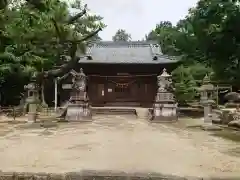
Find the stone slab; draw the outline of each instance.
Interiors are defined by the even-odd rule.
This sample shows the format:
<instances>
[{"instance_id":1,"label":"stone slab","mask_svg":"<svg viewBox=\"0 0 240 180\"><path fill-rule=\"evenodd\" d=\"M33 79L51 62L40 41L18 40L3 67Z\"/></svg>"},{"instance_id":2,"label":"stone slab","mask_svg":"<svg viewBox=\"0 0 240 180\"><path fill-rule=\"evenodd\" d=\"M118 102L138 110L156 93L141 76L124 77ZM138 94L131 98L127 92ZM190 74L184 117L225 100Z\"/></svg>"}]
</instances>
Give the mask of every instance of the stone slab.
<instances>
[{"instance_id":1,"label":"stone slab","mask_svg":"<svg viewBox=\"0 0 240 180\"><path fill-rule=\"evenodd\" d=\"M19 179L24 180L239 180L240 176L232 178L233 177L182 177L170 175L166 175L158 173L144 173L140 172L132 173L117 172L107 171L88 171L85 170L77 172L58 173L39 173L17 172L1 172L0 170L0 179L3 180L15 180Z\"/></svg>"},{"instance_id":2,"label":"stone slab","mask_svg":"<svg viewBox=\"0 0 240 180\"><path fill-rule=\"evenodd\" d=\"M153 117L150 121L151 122L160 122L158 123L165 122L175 122L179 119L178 118L177 116L157 116Z\"/></svg>"},{"instance_id":3,"label":"stone slab","mask_svg":"<svg viewBox=\"0 0 240 180\"><path fill-rule=\"evenodd\" d=\"M221 131L222 129L222 128L216 125L212 124L209 123L208 125L207 123L202 125L201 124L201 129L205 130L206 131Z\"/></svg>"},{"instance_id":4,"label":"stone slab","mask_svg":"<svg viewBox=\"0 0 240 180\"><path fill-rule=\"evenodd\" d=\"M67 112L65 118L66 121L90 121L92 120L92 116L91 111L89 108L86 109L82 107L68 105L70 106L67 108Z\"/></svg>"}]
</instances>

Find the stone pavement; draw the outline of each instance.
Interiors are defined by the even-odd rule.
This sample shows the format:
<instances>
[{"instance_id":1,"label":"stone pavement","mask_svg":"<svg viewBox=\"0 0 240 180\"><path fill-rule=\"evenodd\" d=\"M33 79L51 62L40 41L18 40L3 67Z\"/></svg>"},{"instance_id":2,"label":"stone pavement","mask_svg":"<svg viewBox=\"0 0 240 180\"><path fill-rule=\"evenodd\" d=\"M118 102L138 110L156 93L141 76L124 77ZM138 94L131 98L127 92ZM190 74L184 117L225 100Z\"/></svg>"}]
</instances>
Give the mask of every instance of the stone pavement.
<instances>
[{"instance_id":1,"label":"stone pavement","mask_svg":"<svg viewBox=\"0 0 240 180\"><path fill-rule=\"evenodd\" d=\"M61 124L57 127L48 129L33 127L27 127L27 125L1 125L0 131L6 131L0 135L0 169L5 172L43 172L54 173L77 172L86 169L92 169L98 171L103 171L107 170L114 171L122 171L127 173L140 172L152 172L164 174L169 174L177 176L197 176L203 177L216 176L220 177L240 175L240 158L229 153L233 148L240 148L240 144L209 135L208 132L183 128L175 124L151 124L145 120L131 116L103 116L95 116L93 122L83 123L75 123Z\"/></svg>"}]
</instances>

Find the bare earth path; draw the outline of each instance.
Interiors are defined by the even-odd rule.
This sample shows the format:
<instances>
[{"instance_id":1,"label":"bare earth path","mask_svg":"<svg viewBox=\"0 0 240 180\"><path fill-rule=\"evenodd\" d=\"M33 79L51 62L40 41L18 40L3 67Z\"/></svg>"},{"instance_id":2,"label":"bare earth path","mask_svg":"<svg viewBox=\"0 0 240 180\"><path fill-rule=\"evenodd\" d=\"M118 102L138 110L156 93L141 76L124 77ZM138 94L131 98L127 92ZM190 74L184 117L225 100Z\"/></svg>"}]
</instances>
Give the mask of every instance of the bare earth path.
<instances>
[{"instance_id":1,"label":"bare earth path","mask_svg":"<svg viewBox=\"0 0 240 180\"><path fill-rule=\"evenodd\" d=\"M179 128L168 124L150 124L145 120L124 116L98 116L93 123L78 123L62 124L56 128L45 130L46 129L30 128L26 129L18 128L10 129L14 126L6 125L0 129L0 170L5 171L57 172L77 171L82 169L103 170L120 170L129 172L136 171L143 171L158 172L166 174L171 174L183 176L240 175L240 158L232 156L227 152L234 148L240 147L240 145L234 142L211 136L206 132ZM11 131L4 134L3 131Z\"/></svg>"}]
</instances>

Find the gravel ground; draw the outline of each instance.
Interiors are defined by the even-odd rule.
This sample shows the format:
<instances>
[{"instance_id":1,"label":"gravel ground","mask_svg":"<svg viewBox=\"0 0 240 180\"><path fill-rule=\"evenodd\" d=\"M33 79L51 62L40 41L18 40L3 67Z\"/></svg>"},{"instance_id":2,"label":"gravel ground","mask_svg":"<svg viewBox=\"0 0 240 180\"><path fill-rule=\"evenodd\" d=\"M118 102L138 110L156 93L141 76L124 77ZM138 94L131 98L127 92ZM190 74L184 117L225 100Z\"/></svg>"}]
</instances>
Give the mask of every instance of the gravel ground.
<instances>
[{"instance_id":1,"label":"gravel ground","mask_svg":"<svg viewBox=\"0 0 240 180\"><path fill-rule=\"evenodd\" d=\"M145 120L131 116L115 116L96 116L93 122L87 123L76 123L60 124L58 127L49 129L37 128L19 128L19 125L0 124L0 170L6 171L51 172L62 172L77 171L82 169L103 170L118 170L128 172L139 171L146 172L146 171L183 176L217 176L240 175L240 157L234 156L229 153L233 149L240 148L240 144L229 140L225 140L218 137L211 136L208 132L197 130L182 128L182 126L167 124L150 124Z\"/></svg>"}]
</instances>

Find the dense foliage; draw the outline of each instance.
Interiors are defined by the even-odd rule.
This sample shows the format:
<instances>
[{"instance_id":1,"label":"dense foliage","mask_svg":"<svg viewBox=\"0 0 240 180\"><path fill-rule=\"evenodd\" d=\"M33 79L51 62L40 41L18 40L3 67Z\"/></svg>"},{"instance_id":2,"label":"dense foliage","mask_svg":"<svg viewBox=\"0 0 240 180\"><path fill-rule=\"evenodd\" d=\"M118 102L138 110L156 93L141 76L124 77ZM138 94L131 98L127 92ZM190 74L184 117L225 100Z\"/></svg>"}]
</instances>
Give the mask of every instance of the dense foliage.
<instances>
[{"instance_id":1,"label":"dense foliage","mask_svg":"<svg viewBox=\"0 0 240 180\"><path fill-rule=\"evenodd\" d=\"M195 8L190 9L188 15L174 26L169 21L160 22L146 37L146 39L159 41L162 46L163 52L170 55L180 56L182 59L183 66L178 67L173 73L175 79L177 79L176 84L178 100L179 99L193 100L195 96L195 91L191 88L189 88L189 83L194 87L204 76L207 72L215 81L222 82L226 82L236 87L239 87L240 81L240 33L240 13L239 0L199 0Z\"/></svg>"},{"instance_id":2,"label":"dense foliage","mask_svg":"<svg viewBox=\"0 0 240 180\"><path fill-rule=\"evenodd\" d=\"M28 82L31 73L51 69L54 65L58 64L60 59L60 54L67 54L71 56L69 48L59 43L63 40L77 40L94 31L98 27L102 27L106 26L102 22L102 17L94 15L85 15L84 18L74 18L74 14L82 10L82 5L80 0L67 4L62 1L56 0L28 0L24 1L10 0L0 0L0 75L1 105L12 104L16 101L23 90L24 85ZM190 9L188 15L182 19L175 25L168 21L160 22L146 37L147 40L156 40L162 45L162 49L165 54L181 57L182 63L173 73L173 77L175 81L176 93L179 102L189 101L193 100L198 95L196 89L201 79L208 73L216 81L230 83L236 87L239 87L240 81L240 22L240 13L239 0L199 0L195 8ZM113 41L131 41L131 36L125 30L119 29L113 37ZM85 48L85 43L81 43L77 45L83 52ZM95 41L101 40L99 36L96 35L90 40ZM58 23L58 29L54 24Z\"/></svg>"},{"instance_id":3,"label":"dense foliage","mask_svg":"<svg viewBox=\"0 0 240 180\"><path fill-rule=\"evenodd\" d=\"M1 97L1 105L11 104L16 101L23 90L24 85L28 82L30 75L34 72L39 72L50 69L59 62L61 53L71 56L70 50L65 44L61 43L63 41L78 40L99 28L105 26L102 22L102 17L94 15L86 15L82 18L78 18L79 11L83 10L81 2L77 0L68 5L61 1L55 0L29 1L14 1L0 0L0 75ZM81 43L77 45L83 52L84 50L85 44ZM97 35L92 38L92 41L101 39Z\"/></svg>"},{"instance_id":4,"label":"dense foliage","mask_svg":"<svg viewBox=\"0 0 240 180\"><path fill-rule=\"evenodd\" d=\"M131 39L131 35L130 34L126 32L127 31L123 29L119 29L112 38L113 41L130 41Z\"/></svg>"}]
</instances>

